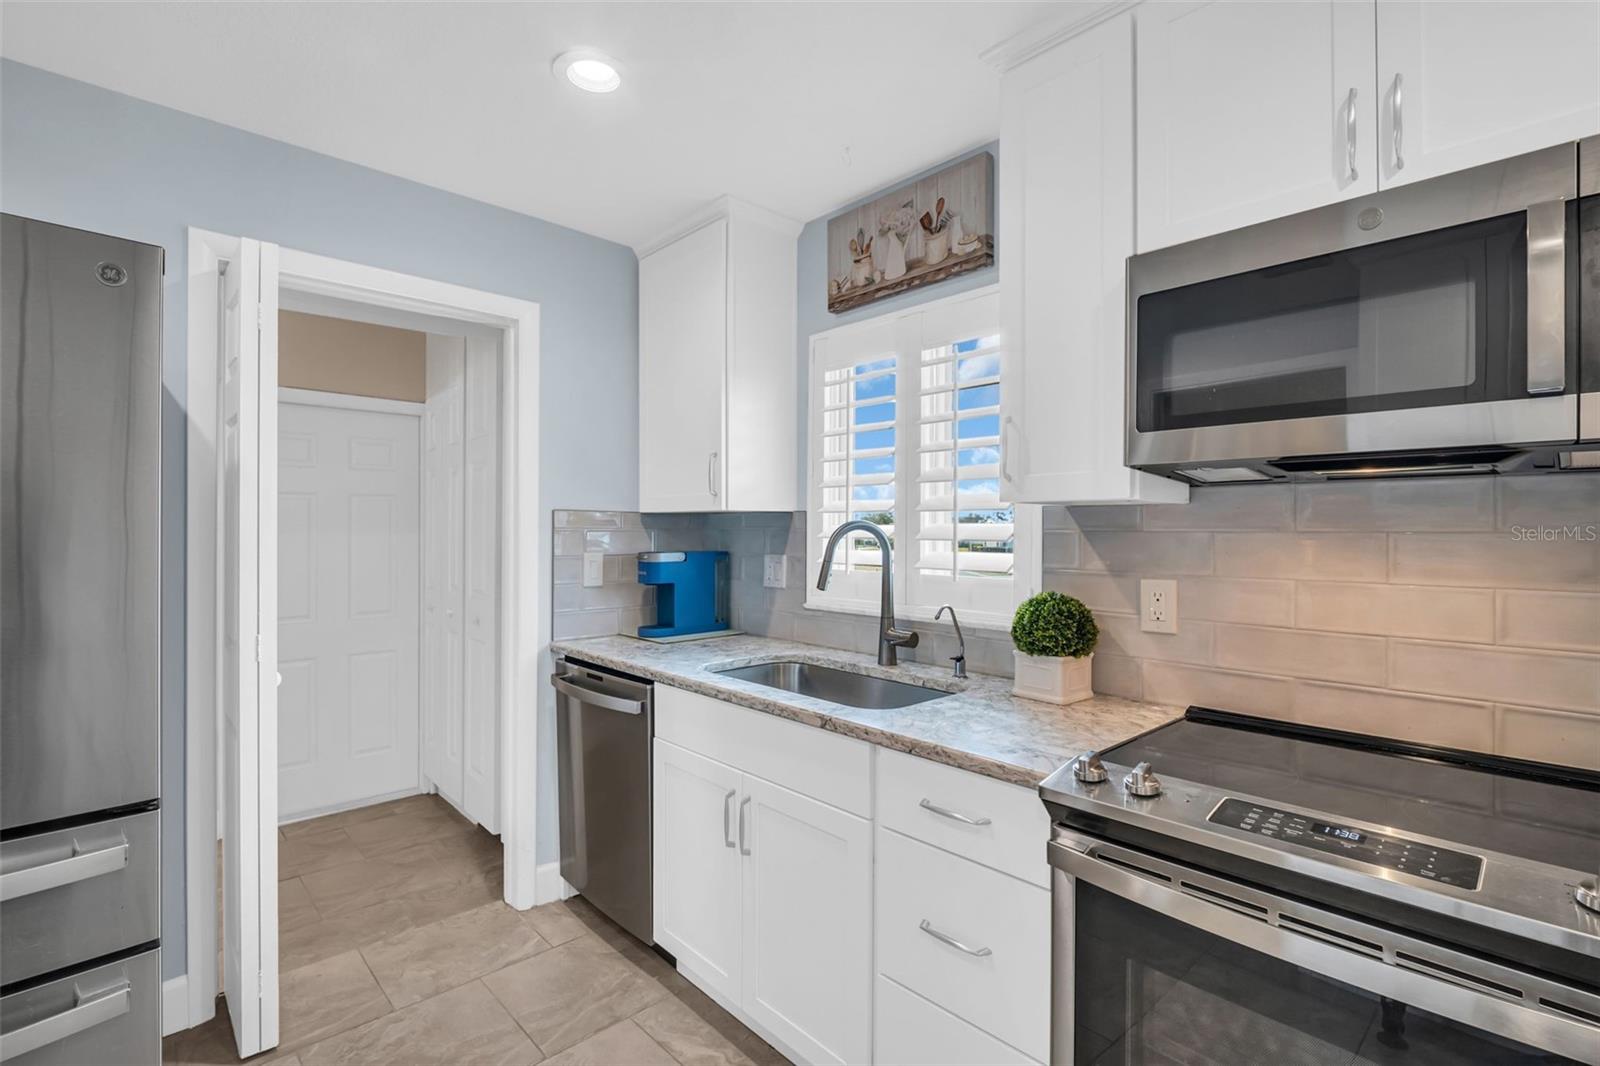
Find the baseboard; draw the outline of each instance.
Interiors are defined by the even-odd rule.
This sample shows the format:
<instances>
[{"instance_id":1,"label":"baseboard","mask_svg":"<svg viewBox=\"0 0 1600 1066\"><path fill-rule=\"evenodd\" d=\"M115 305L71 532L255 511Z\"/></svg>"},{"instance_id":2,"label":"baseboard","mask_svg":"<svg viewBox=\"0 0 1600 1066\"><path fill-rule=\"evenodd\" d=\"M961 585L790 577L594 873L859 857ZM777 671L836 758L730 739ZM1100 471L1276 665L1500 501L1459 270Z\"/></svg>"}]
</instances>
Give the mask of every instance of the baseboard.
<instances>
[{"instance_id":1,"label":"baseboard","mask_svg":"<svg viewBox=\"0 0 1600 1066\"><path fill-rule=\"evenodd\" d=\"M535 905L567 899L577 894L560 876L560 862L550 862L537 865L535 876Z\"/></svg>"},{"instance_id":2,"label":"baseboard","mask_svg":"<svg viewBox=\"0 0 1600 1066\"><path fill-rule=\"evenodd\" d=\"M164 1037L191 1027L190 1016L187 973L164 981L162 987L162 1033Z\"/></svg>"}]
</instances>

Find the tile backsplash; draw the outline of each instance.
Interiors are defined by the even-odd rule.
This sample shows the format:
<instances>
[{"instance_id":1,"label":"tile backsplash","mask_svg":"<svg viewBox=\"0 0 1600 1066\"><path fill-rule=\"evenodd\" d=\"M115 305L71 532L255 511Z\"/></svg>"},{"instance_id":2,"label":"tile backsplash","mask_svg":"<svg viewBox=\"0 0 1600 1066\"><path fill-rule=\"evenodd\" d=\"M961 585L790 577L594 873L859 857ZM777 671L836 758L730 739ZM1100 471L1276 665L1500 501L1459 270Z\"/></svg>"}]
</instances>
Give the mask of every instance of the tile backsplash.
<instances>
[{"instance_id":1,"label":"tile backsplash","mask_svg":"<svg viewBox=\"0 0 1600 1066\"><path fill-rule=\"evenodd\" d=\"M1092 608L1103 632L1094 663L1096 692L1179 705L1200 704L1393 737L1600 768L1600 473L1501 478L1445 478L1197 488L1188 505L1045 507L1042 585L1077 596ZM870 653L876 648L876 618L806 610L805 513L665 515L558 510L555 522L555 634L557 638L632 632L654 617L653 593L635 582L634 553L644 550L726 549L730 553L732 623L745 632ZM1144 578L1177 579L1178 633L1151 635L1138 627L1139 581ZM1011 645L1005 632L967 630L970 669L1003 676L1012 672ZM903 658L940 664L956 651L950 627L917 622L922 644ZM581 554L585 549L607 552L602 587L581 588ZM764 556L787 556L787 588L763 588Z\"/></svg>"},{"instance_id":2,"label":"tile backsplash","mask_svg":"<svg viewBox=\"0 0 1600 1066\"><path fill-rule=\"evenodd\" d=\"M1600 768L1600 476L1587 473L1505 478L1451 478L1198 488L1187 505L1047 507L1044 515L1043 586L1077 596L1093 609L1103 634L1094 662L1096 691L1159 702L1200 704L1401 738ZM1177 579L1177 634L1142 633L1138 620L1139 581L1145 578Z\"/></svg>"}]
</instances>

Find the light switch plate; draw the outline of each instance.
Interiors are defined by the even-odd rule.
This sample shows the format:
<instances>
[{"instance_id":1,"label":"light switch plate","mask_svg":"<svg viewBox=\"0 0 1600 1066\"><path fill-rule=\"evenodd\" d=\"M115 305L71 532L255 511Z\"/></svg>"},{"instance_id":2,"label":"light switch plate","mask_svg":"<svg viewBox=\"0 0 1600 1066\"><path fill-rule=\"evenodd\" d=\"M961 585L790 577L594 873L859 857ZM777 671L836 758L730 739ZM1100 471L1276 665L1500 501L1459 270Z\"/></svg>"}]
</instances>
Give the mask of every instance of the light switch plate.
<instances>
[{"instance_id":1,"label":"light switch plate","mask_svg":"<svg viewBox=\"0 0 1600 1066\"><path fill-rule=\"evenodd\" d=\"M1141 605L1141 629L1147 632L1172 634L1177 632L1177 584L1175 580L1148 579L1140 581Z\"/></svg>"},{"instance_id":2,"label":"light switch plate","mask_svg":"<svg viewBox=\"0 0 1600 1066\"><path fill-rule=\"evenodd\" d=\"M604 580L604 553L596 551L586 551L583 555L583 570L582 583L583 587L598 587L602 585Z\"/></svg>"},{"instance_id":3,"label":"light switch plate","mask_svg":"<svg viewBox=\"0 0 1600 1066\"><path fill-rule=\"evenodd\" d=\"M787 556L780 554L767 554L764 558L763 587L782 589L787 587Z\"/></svg>"}]
</instances>

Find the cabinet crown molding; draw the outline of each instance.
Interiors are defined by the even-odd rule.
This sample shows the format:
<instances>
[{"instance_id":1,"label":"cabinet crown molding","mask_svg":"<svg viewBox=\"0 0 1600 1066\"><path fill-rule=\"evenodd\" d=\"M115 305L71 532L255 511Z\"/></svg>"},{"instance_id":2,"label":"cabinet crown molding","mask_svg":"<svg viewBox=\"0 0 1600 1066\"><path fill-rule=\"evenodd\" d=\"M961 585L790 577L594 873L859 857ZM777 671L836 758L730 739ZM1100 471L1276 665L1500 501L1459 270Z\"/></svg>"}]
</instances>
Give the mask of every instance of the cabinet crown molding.
<instances>
[{"instance_id":1,"label":"cabinet crown molding","mask_svg":"<svg viewBox=\"0 0 1600 1066\"><path fill-rule=\"evenodd\" d=\"M1083 33L1104 21L1138 5L1141 0L1109 0L1109 2L1067 4L1057 13L1049 16L981 52L979 58L1002 72L1009 71L1066 40Z\"/></svg>"},{"instance_id":2,"label":"cabinet crown molding","mask_svg":"<svg viewBox=\"0 0 1600 1066\"><path fill-rule=\"evenodd\" d=\"M657 251L710 222L719 219L727 219L733 222L755 224L796 239L803 227L802 223L780 214L725 194L712 201L704 207L675 224L651 240L633 246L637 257L641 259Z\"/></svg>"}]
</instances>

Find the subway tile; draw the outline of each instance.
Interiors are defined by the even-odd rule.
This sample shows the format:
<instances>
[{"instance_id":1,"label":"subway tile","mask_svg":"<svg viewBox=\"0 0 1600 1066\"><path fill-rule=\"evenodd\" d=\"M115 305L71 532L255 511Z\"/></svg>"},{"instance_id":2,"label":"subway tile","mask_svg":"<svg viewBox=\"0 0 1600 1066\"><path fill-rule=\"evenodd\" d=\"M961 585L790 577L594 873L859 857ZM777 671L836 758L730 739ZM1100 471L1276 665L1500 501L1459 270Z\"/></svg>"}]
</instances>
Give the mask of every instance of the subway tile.
<instances>
[{"instance_id":1,"label":"subway tile","mask_svg":"<svg viewBox=\"0 0 1600 1066\"><path fill-rule=\"evenodd\" d=\"M591 530L584 534L585 540L584 551L598 551L608 554L629 554L653 550L653 540L650 531L641 529Z\"/></svg>"},{"instance_id":2,"label":"subway tile","mask_svg":"<svg viewBox=\"0 0 1600 1066\"><path fill-rule=\"evenodd\" d=\"M1477 645L1438 644L1395 639L1390 645L1390 687L1399 690L1593 712L1600 711L1600 656L1521 651Z\"/></svg>"},{"instance_id":3,"label":"subway tile","mask_svg":"<svg viewBox=\"0 0 1600 1066\"><path fill-rule=\"evenodd\" d=\"M1496 594L1495 640L1502 644L1596 652L1600 652L1600 594L1502 590Z\"/></svg>"},{"instance_id":4,"label":"subway tile","mask_svg":"<svg viewBox=\"0 0 1600 1066\"><path fill-rule=\"evenodd\" d=\"M1146 662L1142 664L1143 699L1149 702L1180 706L1197 705L1240 713L1282 718L1288 714L1292 705L1292 682L1288 679L1172 663Z\"/></svg>"},{"instance_id":5,"label":"subway tile","mask_svg":"<svg viewBox=\"0 0 1600 1066\"><path fill-rule=\"evenodd\" d=\"M1142 507L1142 528L1146 530L1286 530L1294 528L1294 489L1288 484L1191 487L1189 503L1183 504L1152 504Z\"/></svg>"},{"instance_id":6,"label":"subway tile","mask_svg":"<svg viewBox=\"0 0 1600 1066\"><path fill-rule=\"evenodd\" d=\"M1042 583L1044 590L1056 591L1079 599L1093 611L1108 611L1135 614L1139 612L1139 577L1075 571L1045 572Z\"/></svg>"},{"instance_id":7,"label":"subway tile","mask_svg":"<svg viewBox=\"0 0 1600 1066\"><path fill-rule=\"evenodd\" d=\"M560 530L555 533L553 539L553 555L558 556L581 556L584 550L585 541L583 532L578 530Z\"/></svg>"},{"instance_id":8,"label":"subway tile","mask_svg":"<svg viewBox=\"0 0 1600 1066\"><path fill-rule=\"evenodd\" d=\"M1372 530L1377 531L1457 531L1490 530L1495 527L1495 491L1493 478L1424 478L1383 481L1354 481L1301 484L1295 487L1296 525L1302 531Z\"/></svg>"},{"instance_id":9,"label":"subway tile","mask_svg":"<svg viewBox=\"0 0 1600 1066\"><path fill-rule=\"evenodd\" d=\"M1290 625L1293 617L1294 585L1290 581L1239 578L1183 577L1178 580L1177 609L1180 627L1188 619L1263 625ZM1134 594L1138 603L1136 587Z\"/></svg>"},{"instance_id":10,"label":"subway tile","mask_svg":"<svg viewBox=\"0 0 1600 1066\"><path fill-rule=\"evenodd\" d=\"M1001 677L1013 677L1015 670L1014 648L1008 636L1003 638L969 637L967 651L969 672Z\"/></svg>"},{"instance_id":11,"label":"subway tile","mask_svg":"<svg viewBox=\"0 0 1600 1066\"><path fill-rule=\"evenodd\" d=\"M556 528L621 528L625 523L623 513L611 511L575 510L557 510L553 513ZM638 516L634 514L635 523Z\"/></svg>"},{"instance_id":12,"label":"subway tile","mask_svg":"<svg viewBox=\"0 0 1600 1066\"><path fill-rule=\"evenodd\" d=\"M1088 505L1060 508L1049 508L1046 512L1046 528L1097 530L1135 530L1140 528L1141 508L1137 505ZM1050 511L1058 512L1051 516Z\"/></svg>"},{"instance_id":13,"label":"subway tile","mask_svg":"<svg viewBox=\"0 0 1600 1066\"><path fill-rule=\"evenodd\" d=\"M1302 629L1414 637L1453 641L1489 643L1493 641L1494 593L1486 589L1459 589L1446 587L1327 582L1301 582L1296 585L1295 626Z\"/></svg>"},{"instance_id":14,"label":"subway tile","mask_svg":"<svg viewBox=\"0 0 1600 1066\"><path fill-rule=\"evenodd\" d=\"M596 636L607 636L616 634L619 630L618 611L613 609L577 611L558 614L553 618L552 639L559 640Z\"/></svg>"},{"instance_id":15,"label":"subway tile","mask_svg":"<svg viewBox=\"0 0 1600 1066\"><path fill-rule=\"evenodd\" d=\"M1045 530L1077 530L1077 526L1072 520L1069 513L1069 508L1063 505L1043 505L1040 510L1041 520L1041 528Z\"/></svg>"},{"instance_id":16,"label":"subway tile","mask_svg":"<svg viewBox=\"0 0 1600 1066\"><path fill-rule=\"evenodd\" d=\"M557 613L568 612L581 609L582 591L581 586L574 584L558 584L553 587L552 594L552 600L553 610Z\"/></svg>"},{"instance_id":17,"label":"subway tile","mask_svg":"<svg viewBox=\"0 0 1600 1066\"><path fill-rule=\"evenodd\" d=\"M581 580L582 574L581 557L572 556L553 558L552 576L554 585L578 584Z\"/></svg>"},{"instance_id":18,"label":"subway tile","mask_svg":"<svg viewBox=\"0 0 1600 1066\"><path fill-rule=\"evenodd\" d=\"M1132 573L1163 577L1191 574L1208 574L1212 572L1212 534L1199 532L1085 531L1079 534L1081 545L1077 570Z\"/></svg>"},{"instance_id":19,"label":"subway tile","mask_svg":"<svg viewBox=\"0 0 1600 1066\"><path fill-rule=\"evenodd\" d=\"M1395 534L1392 538L1390 580L1401 583L1504 588L1536 588L1600 590L1600 543L1577 540L1519 540L1509 533L1457 534L1418 534Z\"/></svg>"},{"instance_id":20,"label":"subway tile","mask_svg":"<svg viewBox=\"0 0 1600 1066\"><path fill-rule=\"evenodd\" d=\"M1080 559L1079 536L1071 531L1045 531L1042 535L1042 569L1046 571L1075 569L1079 565Z\"/></svg>"},{"instance_id":21,"label":"subway tile","mask_svg":"<svg viewBox=\"0 0 1600 1066\"><path fill-rule=\"evenodd\" d=\"M1314 633L1299 630L1218 624L1216 628L1215 661L1218 666L1249 671L1377 686L1384 684L1386 677L1385 641L1381 638Z\"/></svg>"},{"instance_id":22,"label":"subway tile","mask_svg":"<svg viewBox=\"0 0 1600 1066\"><path fill-rule=\"evenodd\" d=\"M1498 482L1498 524L1500 529L1509 530L1515 527L1589 527L1600 525L1600 474L1585 472L1501 478Z\"/></svg>"},{"instance_id":23,"label":"subway tile","mask_svg":"<svg viewBox=\"0 0 1600 1066\"><path fill-rule=\"evenodd\" d=\"M1144 698L1140 660L1096 651L1092 663L1092 686L1095 693L1137 700Z\"/></svg>"},{"instance_id":24,"label":"subway tile","mask_svg":"<svg viewBox=\"0 0 1600 1066\"><path fill-rule=\"evenodd\" d=\"M1383 580L1388 559L1386 537L1380 533L1245 533L1215 533L1216 575L1221 576L1339 580Z\"/></svg>"},{"instance_id":25,"label":"subway tile","mask_svg":"<svg viewBox=\"0 0 1600 1066\"><path fill-rule=\"evenodd\" d=\"M1490 703L1457 700L1302 680L1295 685L1292 719L1305 724L1409 741L1482 751L1494 751L1494 715Z\"/></svg>"},{"instance_id":26,"label":"subway tile","mask_svg":"<svg viewBox=\"0 0 1600 1066\"><path fill-rule=\"evenodd\" d=\"M614 582L592 587L580 587L580 605L585 610L602 608L635 607L643 605L649 597L650 589L635 583L623 583Z\"/></svg>"},{"instance_id":27,"label":"subway tile","mask_svg":"<svg viewBox=\"0 0 1600 1066\"><path fill-rule=\"evenodd\" d=\"M1600 716L1557 712L1539 708L1503 705L1496 708L1495 753L1511 757L1600 770Z\"/></svg>"},{"instance_id":28,"label":"subway tile","mask_svg":"<svg viewBox=\"0 0 1600 1066\"><path fill-rule=\"evenodd\" d=\"M1187 625L1180 624L1178 632L1171 634L1143 632L1140 628L1140 619L1135 615L1118 615L1106 613L1095 616L1101 633L1097 650L1102 649L1112 654L1147 660L1158 660L1197 663L1212 662L1213 628L1210 623L1194 622Z\"/></svg>"},{"instance_id":29,"label":"subway tile","mask_svg":"<svg viewBox=\"0 0 1600 1066\"><path fill-rule=\"evenodd\" d=\"M655 608L653 602L635 607L620 608L617 612L616 633L628 635L635 635L641 626L655 624Z\"/></svg>"},{"instance_id":30,"label":"subway tile","mask_svg":"<svg viewBox=\"0 0 1600 1066\"><path fill-rule=\"evenodd\" d=\"M744 512L743 517L743 523L746 527L787 529L793 520L793 512Z\"/></svg>"}]
</instances>

